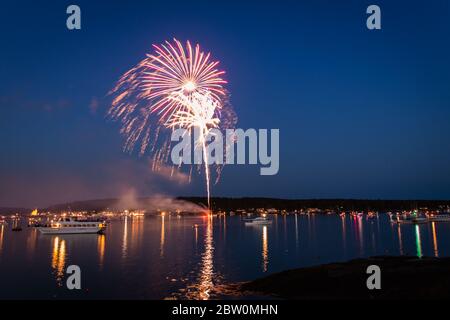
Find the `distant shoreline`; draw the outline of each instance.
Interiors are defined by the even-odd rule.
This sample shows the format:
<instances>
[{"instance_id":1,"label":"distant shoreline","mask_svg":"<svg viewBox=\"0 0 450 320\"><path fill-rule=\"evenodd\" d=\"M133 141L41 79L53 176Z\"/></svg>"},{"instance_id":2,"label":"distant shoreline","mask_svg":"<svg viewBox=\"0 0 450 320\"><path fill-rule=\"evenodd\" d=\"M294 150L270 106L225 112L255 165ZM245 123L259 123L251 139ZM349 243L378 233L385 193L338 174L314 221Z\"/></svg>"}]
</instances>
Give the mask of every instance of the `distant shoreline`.
<instances>
[{"instance_id":1,"label":"distant shoreline","mask_svg":"<svg viewBox=\"0 0 450 320\"><path fill-rule=\"evenodd\" d=\"M450 200L408 200L354 199L285 199L275 198L253 197L231 198L233 197L213 197L211 201L213 210L232 210L243 209L248 210L258 208L285 210L290 211L309 208L316 208L322 210L351 211L355 210L360 211L366 211L370 210L383 212L390 211L413 210L415 209L426 208L430 210L436 210L446 208L450 208ZM76 201L59 204L37 209L40 211L62 211L70 209L76 211L100 211L114 208L120 202L120 198L110 198L108 199L100 199L81 201ZM35 208L17 207L0 207L0 214L23 213L28 213ZM185 201L204 206L208 203L205 197L178 197L172 199L176 200ZM145 207L145 203L152 201L153 197L142 197L136 199L139 206Z\"/></svg>"},{"instance_id":2,"label":"distant shoreline","mask_svg":"<svg viewBox=\"0 0 450 320\"><path fill-rule=\"evenodd\" d=\"M380 256L364 259L357 259L342 263L334 263L311 267L290 270L277 273L239 285L238 290L243 296L260 295L270 296L283 299L390 299L450 299L450 257L442 258L421 258L409 256ZM381 270L381 290L369 290L365 284L369 276L366 272L368 265L378 265Z\"/></svg>"}]
</instances>

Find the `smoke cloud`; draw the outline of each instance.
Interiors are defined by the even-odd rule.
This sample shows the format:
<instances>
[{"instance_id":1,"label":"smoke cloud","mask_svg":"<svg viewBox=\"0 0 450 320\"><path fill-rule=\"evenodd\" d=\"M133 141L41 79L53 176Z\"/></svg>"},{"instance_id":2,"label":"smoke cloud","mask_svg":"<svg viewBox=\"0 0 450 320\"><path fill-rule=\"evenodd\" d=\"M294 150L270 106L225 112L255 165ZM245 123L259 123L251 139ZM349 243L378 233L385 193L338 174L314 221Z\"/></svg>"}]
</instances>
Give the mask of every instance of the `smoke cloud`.
<instances>
[{"instance_id":1,"label":"smoke cloud","mask_svg":"<svg viewBox=\"0 0 450 320\"><path fill-rule=\"evenodd\" d=\"M146 210L147 212L166 211L177 211L193 213L203 213L207 211L205 207L186 201L174 198L167 195L161 194L154 194L148 198L139 198L136 193L135 189L130 189L125 193L121 196L117 203L113 207L114 209L121 210L131 209L142 210Z\"/></svg>"}]
</instances>

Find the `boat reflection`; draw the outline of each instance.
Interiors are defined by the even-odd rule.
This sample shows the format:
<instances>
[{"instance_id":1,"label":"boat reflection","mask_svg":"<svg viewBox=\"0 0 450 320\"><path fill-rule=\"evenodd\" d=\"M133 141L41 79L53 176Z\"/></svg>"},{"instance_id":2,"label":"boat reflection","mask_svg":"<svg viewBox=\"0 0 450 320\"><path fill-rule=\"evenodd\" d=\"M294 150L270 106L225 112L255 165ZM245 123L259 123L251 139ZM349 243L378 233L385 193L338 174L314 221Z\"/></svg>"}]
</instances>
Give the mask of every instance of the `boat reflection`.
<instances>
[{"instance_id":1,"label":"boat reflection","mask_svg":"<svg viewBox=\"0 0 450 320\"><path fill-rule=\"evenodd\" d=\"M397 227L397 231L399 243L399 247L400 255L403 255L404 254L403 251L402 232L401 234L401 227L400 223Z\"/></svg>"},{"instance_id":2,"label":"boat reflection","mask_svg":"<svg viewBox=\"0 0 450 320\"><path fill-rule=\"evenodd\" d=\"M0 253L2 252L3 246L4 230L4 225L2 224L0 224Z\"/></svg>"},{"instance_id":3,"label":"boat reflection","mask_svg":"<svg viewBox=\"0 0 450 320\"><path fill-rule=\"evenodd\" d=\"M97 240L97 248L99 259L99 266L101 270L103 268L105 251L105 235L103 234L99 234Z\"/></svg>"},{"instance_id":4,"label":"boat reflection","mask_svg":"<svg viewBox=\"0 0 450 320\"><path fill-rule=\"evenodd\" d=\"M143 237L143 229L144 217L142 216L132 216L133 217L130 217L131 221L131 225L130 240L129 250L134 252L138 249L141 244Z\"/></svg>"},{"instance_id":5,"label":"boat reflection","mask_svg":"<svg viewBox=\"0 0 450 320\"><path fill-rule=\"evenodd\" d=\"M360 217L357 217L358 230L358 234L360 250L360 255L363 255L364 253L364 241L363 224L363 218L359 216Z\"/></svg>"},{"instance_id":6,"label":"boat reflection","mask_svg":"<svg viewBox=\"0 0 450 320\"><path fill-rule=\"evenodd\" d=\"M434 255L435 257L439 257L439 253L438 249L437 238L435 222L433 222L431 223L432 231L433 243Z\"/></svg>"},{"instance_id":7,"label":"boat reflection","mask_svg":"<svg viewBox=\"0 0 450 320\"><path fill-rule=\"evenodd\" d=\"M66 255L66 241L57 237L56 236L53 240L53 246L52 255L51 266L55 274L56 281L58 286L62 286L62 283L64 275L64 271Z\"/></svg>"},{"instance_id":8,"label":"boat reflection","mask_svg":"<svg viewBox=\"0 0 450 320\"><path fill-rule=\"evenodd\" d=\"M417 256L420 258L422 258L422 246L421 241L420 230L419 225L415 225L415 229L416 245Z\"/></svg>"},{"instance_id":9,"label":"boat reflection","mask_svg":"<svg viewBox=\"0 0 450 320\"><path fill-rule=\"evenodd\" d=\"M297 252L299 247L299 243L298 226L298 216L299 215L295 214L295 231L296 247Z\"/></svg>"},{"instance_id":10,"label":"boat reflection","mask_svg":"<svg viewBox=\"0 0 450 320\"><path fill-rule=\"evenodd\" d=\"M359 216L355 214L351 216L351 226L353 235L355 240L355 244L357 244L358 245L359 255L362 255L364 251L364 245L363 240L364 242L363 233L363 229L362 225L363 221L362 217Z\"/></svg>"},{"instance_id":11,"label":"boat reflection","mask_svg":"<svg viewBox=\"0 0 450 320\"><path fill-rule=\"evenodd\" d=\"M32 257L37 247L37 237L38 233L37 229L33 228L29 234L27 238L27 249L28 257Z\"/></svg>"},{"instance_id":12,"label":"boat reflection","mask_svg":"<svg viewBox=\"0 0 450 320\"><path fill-rule=\"evenodd\" d=\"M346 248L346 216L345 214L343 215L341 215L341 220L342 234L343 248L345 254Z\"/></svg>"}]
</instances>

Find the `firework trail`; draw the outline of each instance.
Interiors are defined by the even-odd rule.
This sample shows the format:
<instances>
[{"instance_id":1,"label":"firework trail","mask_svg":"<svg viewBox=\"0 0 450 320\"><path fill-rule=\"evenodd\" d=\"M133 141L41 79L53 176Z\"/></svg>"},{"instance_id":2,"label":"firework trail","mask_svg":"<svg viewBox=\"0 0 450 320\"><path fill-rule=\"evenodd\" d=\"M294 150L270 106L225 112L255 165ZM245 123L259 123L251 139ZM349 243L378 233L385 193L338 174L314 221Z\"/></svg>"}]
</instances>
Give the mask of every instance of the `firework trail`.
<instances>
[{"instance_id":1,"label":"firework trail","mask_svg":"<svg viewBox=\"0 0 450 320\"><path fill-rule=\"evenodd\" d=\"M212 61L210 53L202 52L198 43L194 48L188 40L185 47L181 42L175 39L172 44L168 41L160 45L153 45L154 53L150 54L133 68L124 74L110 93L114 97L107 115L110 119L121 121L121 132L125 137L124 150L130 152L139 146L139 153L143 155L148 151L153 154L153 162L152 169L157 170L161 163L168 161L170 153L170 132L177 128L192 129L196 128L201 132L197 142L203 150L203 158L208 199L208 207L210 207L210 172L207 159L206 140L212 128L221 129L233 128L238 120L228 101L229 96L224 86L227 82L222 78L225 72L218 69L219 61ZM216 170L218 180L222 167L217 165Z\"/></svg>"},{"instance_id":2,"label":"firework trail","mask_svg":"<svg viewBox=\"0 0 450 320\"><path fill-rule=\"evenodd\" d=\"M168 126L172 128L188 128L186 129L198 128L200 134L197 142L203 150L203 157L205 164L205 173L207 188L208 209L210 206L210 174L208 162L208 155L206 151L206 139L210 133L211 129L219 127L220 120L214 117L215 113L220 107L219 103L212 98L209 92L203 94L196 92L188 97L183 94L177 94L172 98L175 101L186 107L177 111L168 122Z\"/></svg>"}]
</instances>

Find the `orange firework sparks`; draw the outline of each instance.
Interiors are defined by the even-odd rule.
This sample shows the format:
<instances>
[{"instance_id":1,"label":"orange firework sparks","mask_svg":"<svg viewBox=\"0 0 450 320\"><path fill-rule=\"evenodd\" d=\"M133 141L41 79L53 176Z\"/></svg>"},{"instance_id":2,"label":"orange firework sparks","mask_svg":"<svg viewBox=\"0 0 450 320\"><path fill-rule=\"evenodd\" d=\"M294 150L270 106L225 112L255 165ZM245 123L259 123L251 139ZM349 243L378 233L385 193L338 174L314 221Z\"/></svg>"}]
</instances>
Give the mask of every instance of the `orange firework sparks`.
<instances>
[{"instance_id":1,"label":"orange firework sparks","mask_svg":"<svg viewBox=\"0 0 450 320\"><path fill-rule=\"evenodd\" d=\"M146 69L143 78L143 88L147 95L146 98L151 100L156 99L155 103L151 106L152 112L156 110L163 120L169 119L173 114L185 106L170 98L170 96L177 92L181 93L187 97L195 93L204 95L209 93L214 100L221 104L225 94L223 86L227 82L220 77L226 72L217 69L219 61L210 61L210 53L206 54L200 51L200 47L197 43L194 50L188 40L186 44L186 50L179 41L174 38L174 45L168 42L159 46L154 44L155 54L148 55L149 60L145 63Z\"/></svg>"}]
</instances>

